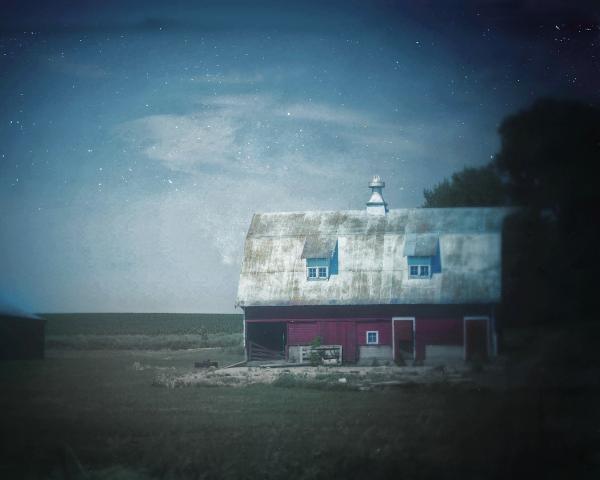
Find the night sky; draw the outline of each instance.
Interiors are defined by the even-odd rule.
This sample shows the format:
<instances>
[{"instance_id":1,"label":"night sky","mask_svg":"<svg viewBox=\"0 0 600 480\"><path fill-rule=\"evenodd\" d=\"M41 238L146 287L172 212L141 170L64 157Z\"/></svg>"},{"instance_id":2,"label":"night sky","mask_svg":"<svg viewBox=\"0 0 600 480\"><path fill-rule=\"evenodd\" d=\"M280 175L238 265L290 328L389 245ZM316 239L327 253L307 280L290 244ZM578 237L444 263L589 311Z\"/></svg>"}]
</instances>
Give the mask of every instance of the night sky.
<instances>
[{"instance_id":1,"label":"night sky","mask_svg":"<svg viewBox=\"0 0 600 480\"><path fill-rule=\"evenodd\" d=\"M0 31L0 292L4 300L35 311L233 312L244 239L254 211L362 209L369 195L368 179L377 172L386 182L385 197L391 208L420 206L423 191L460 168L486 164L499 149L497 129L504 116L526 107L541 96L577 98L588 102L600 99L600 19L593 2L533 1L346 1L340 2L231 1L181 2L145 1L1 2Z\"/></svg>"}]
</instances>

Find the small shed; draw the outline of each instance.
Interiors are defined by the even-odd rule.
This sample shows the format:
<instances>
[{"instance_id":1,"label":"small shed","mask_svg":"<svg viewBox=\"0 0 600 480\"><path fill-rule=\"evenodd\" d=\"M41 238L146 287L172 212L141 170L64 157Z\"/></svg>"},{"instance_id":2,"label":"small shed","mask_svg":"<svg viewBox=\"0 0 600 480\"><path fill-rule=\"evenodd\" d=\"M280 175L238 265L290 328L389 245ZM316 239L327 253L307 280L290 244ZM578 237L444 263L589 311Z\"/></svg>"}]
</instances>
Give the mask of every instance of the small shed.
<instances>
[{"instance_id":1,"label":"small shed","mask_svg":"<svg viewBox=\"0 0 600 480\"><path fill-rule=\"evenodd\" d=\"M44 358L45 330L45 320L42 318L8 305L0 305L0 360L40 359Z\"/></svg>"},{"instance_id":2,"label":"small shed","mask_svg":"<svg viewBox=\"0 0 600 480\"><path fill-rule=\"evenodd\" d=\"M262 359L270 352L273 358L302 358L301 351L315 342L340 346L344 362L435 362L484 358L496 355L498 324L494 310L501 300L501 251L503 222L511 209L493 208L389 209L382 195L384 183L378 176L369 183L372 193L365 210L260 213L254 215L247 235L236 304L244 310L246 352L249 360Z\"/></svg>"}]
</instances>

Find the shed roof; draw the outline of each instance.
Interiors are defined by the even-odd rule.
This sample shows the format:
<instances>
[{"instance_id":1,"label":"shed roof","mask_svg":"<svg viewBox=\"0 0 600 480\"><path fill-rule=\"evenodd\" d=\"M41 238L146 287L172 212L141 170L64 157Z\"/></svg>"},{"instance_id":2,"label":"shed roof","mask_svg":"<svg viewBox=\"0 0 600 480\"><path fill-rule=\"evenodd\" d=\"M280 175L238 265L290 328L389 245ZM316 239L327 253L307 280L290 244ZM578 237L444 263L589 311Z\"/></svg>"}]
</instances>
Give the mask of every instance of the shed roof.
<instances>
[{"instance_id":1,"label":"shed roof","mask_svg":"<svg viewBox=\"0 0 600 480\"><path fill-rule=\"evenodd\" d=\"M500 301L501 285L501 233L503 221L510 210L505 208L465 208L431 209L391 209L386 215L376 216L359 211L264 213L254 215L246 239L237 300L238 306L297 305L331 305L492 303ZM335 247L335 241L338 247L338 273L323 282L307 282L305 259L317 254L322 258ZM428 279L412 279L408 276L406 255L434 255L439 245L441 271Z\"/></svg>"}]
</instances>

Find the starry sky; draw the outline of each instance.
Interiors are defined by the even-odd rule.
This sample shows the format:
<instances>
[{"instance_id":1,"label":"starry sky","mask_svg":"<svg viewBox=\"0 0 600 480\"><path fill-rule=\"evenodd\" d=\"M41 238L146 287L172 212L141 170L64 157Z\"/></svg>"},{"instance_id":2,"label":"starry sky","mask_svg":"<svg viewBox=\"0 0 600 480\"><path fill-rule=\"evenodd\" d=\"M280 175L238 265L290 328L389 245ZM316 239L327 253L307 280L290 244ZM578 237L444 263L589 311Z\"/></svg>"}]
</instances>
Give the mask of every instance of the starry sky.
<instances>
[{"instance_id":1,"label":"starry sky","mask_svg":"<svg viewBox=\"0 0 600 480\"><path fill-rule=\"evenodd\" d=\"M254 212L277 211L362 209L369 195L368 182L373 173L381 175L387 184L384 195L391 208L420 206L423 191L460 168L486 164L500 148L497 128L505 115L521 110L543 95L597 101L600 96L600 34L598 10L592 2L487 0L483 1L353 1L333 2L267 1L106 1L3 2L0 23L0 297L35 312L233 312L244 238Z\"/></svg>"}]
</instances>

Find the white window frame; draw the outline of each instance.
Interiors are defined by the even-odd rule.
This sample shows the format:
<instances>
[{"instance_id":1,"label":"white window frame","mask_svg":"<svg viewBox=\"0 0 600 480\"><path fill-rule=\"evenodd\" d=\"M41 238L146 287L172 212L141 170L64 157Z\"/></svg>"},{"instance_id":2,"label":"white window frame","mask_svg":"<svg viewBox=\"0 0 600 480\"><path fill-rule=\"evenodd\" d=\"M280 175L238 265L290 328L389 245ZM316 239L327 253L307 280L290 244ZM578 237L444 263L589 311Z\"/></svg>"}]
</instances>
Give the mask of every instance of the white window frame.
<instances>
[{"instance_id":1,"label":"white window frame","mask_svg":"<svg viewBox=\"0 0 600 480\"><path fill-rule=\"evenodd\" d=\"M321 279L325 279L329 277L328 267L326 266L318 266L317 269L317 278ZM321 269L324 269L325 271L325 275L323 276L320 275L321 271Z\"/></svg>"},{"instance_id":2,"label":"white window frame","mask_svg":"<svg viewBox=\"0 0 600 480\"><path fill-rule=\"evenodd\" d=\"M431 278L431 273L432 269L430 265L422 264L419 264L415 265L409 265L409 271L408 269L409 278L414 279L418 279ZM421 271L423 267L425 267L429 270L427 275L423 275L422 276ZM415 276L411 272L411 268L414 268L412 267L416 267L418 272Z\"/></svg>"},{"instance_id":3,"label":"white window frame","mask_svg":"<svg viewBox=\"0 0 600 480\"><path fill-rule=\"evenodd\" d=\"M372 331L366 331L366 344L369 345L379 345L379 331L375 331L371 330ZM375 334L375 342L369 342L369 334Z\"/></svg>"},{"instance_id":4,"label":"white window frame","mask_svg":"<svg viewBox=\"0 0 600 480\"><path fill-rule=\"evenodd\" d=\"M430 277L431 273L431 269L429 265L419 265L419 277ZM425 267L427 270L427 274L423 274L422 272Z\"/></svg>"},{"instance_id":5,"label":"white window frame","mask_svg":"<svg viewBox=\"0 0 600 480\"><path fill-rule=\"evenodd\" d=\"M313 280L318 278L318 267L307 267L307 277L309 280ZM310 273L311 270L314 270L315 274L314 276L311 276Z\"/></svg>"}]
</instances>

